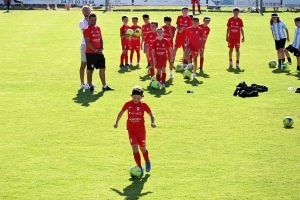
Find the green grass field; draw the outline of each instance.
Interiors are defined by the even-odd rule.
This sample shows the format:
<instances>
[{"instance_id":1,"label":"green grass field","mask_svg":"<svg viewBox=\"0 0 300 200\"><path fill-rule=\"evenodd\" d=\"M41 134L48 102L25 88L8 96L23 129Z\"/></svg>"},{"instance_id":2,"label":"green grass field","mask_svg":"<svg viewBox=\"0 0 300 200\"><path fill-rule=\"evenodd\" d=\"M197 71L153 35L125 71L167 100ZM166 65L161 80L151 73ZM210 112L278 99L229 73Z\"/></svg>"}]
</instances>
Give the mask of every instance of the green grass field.
<instances>
[{"instance_id":1,"label":"green grass field","mask_svg":"<svg viewBox=\"0 0 300 200\"><path fill-rule=\"evenodd\" d=\"M0 70L1 77L0 106L1 119L0 134L0 199L139 199L279 199L300 199L300 116L298 108L300 96L287 88L300 86L300 75L282 73L267 66L270 59L277 59L269 26L270 14L245 13L239 14L244 21L245 41L241 46L241 55L240 64L243 72L228 69L228 51L225 37L227 20L232 13L205 13L211 17L211 33L206 45L205 56L205 76L198 76L198 80L185 80L180 73L175 73L175 79L167 81L167 90L154 91L149 86L149 77L145 75L146 69L145 55L141 54L142 64L139 68L133 68L124 72L119 69L119 58L121 51L119 33L122 15L142 17L143 12L95 12L98 16L98 23L102 28L107 66L107 82L116 91L91 93L79 89L80 41L82 37L77 24L82 18L81 11L46 11L42 10L28 11L19 11L13 10L9 13L1 13L0 52L1 65ZM147 145L153 169L144 178L131 180L127 171L134 163L125 125L126 115L122 118L118 129L113 128L116 117L124 102L130 99L130 89L137 84L145 89L145 101L149 104L156 118L157 129L151 129L149 116L145 115L147 131ZM254 98L242 98L232 96L236 85L241 81L266 85L270 90ZM300 13L280 13L281 19L286 23L292 41L294 36L294 27L293 18ZM157 20L162 26L163 18L168 13L175 23L178 12L149 12L151 20ZM283 127L282 120L288 115L294 118L294 128L288 129ZM93 83L102 86L97 74L95 73ZM296 70L296 59L292 56L292 70ZM181 50L179 49L175 64L179 63ZM195 93L189 94L185 92L189 89L193 89Z\"/></svg>"}]
</instances>

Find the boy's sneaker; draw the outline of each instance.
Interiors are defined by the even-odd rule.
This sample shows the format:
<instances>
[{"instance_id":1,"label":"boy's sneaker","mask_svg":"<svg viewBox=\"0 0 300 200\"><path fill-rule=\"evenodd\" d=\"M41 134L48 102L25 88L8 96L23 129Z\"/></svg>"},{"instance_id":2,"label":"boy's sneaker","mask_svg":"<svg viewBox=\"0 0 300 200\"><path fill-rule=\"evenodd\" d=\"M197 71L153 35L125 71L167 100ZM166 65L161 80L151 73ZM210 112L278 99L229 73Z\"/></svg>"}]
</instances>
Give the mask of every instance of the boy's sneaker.
<instances>
[{"instance_id":1,"label":"boy's sneaker","mask_svg":"<svg viewBox=\"0 0 300 200\"><path fill-rule=\"evenodd\" d=\"M141 167L140 166L141 172L141 176L139 177L143 177L144 175L144 169Z\"/></svg>"},{"instance_id":2,"label":"boy's sneaker","mask_svg":"<svg viewBox=\"0 0 300 200\"><path fill-rule=\"evenodd\" d=\"M283 65L279 64L277 65L278 69L281 69L281 66Z\"/></svg>"},{"instance_id":3,"label":"boy's sneaker","mask_svg":"<svg viewBox=\"0 0 300 200\"><path fill-rule=\"evenodd\" d=\"M146 172L150 172L151 168L151 164L149 160L148 162L146 162L145 166L146 164Z\"/></svg>"},{"instance_id":4,"label":"boy's sneaker","mask_svg":"<svg viewBox=\"0 0 300 200\"><path fill-rule=\"evenodd\" d=\"M89 86L86 84L81 84L80 87L80 89L89 89Z\"/></svg>"},{"instance_id":5,"label":"boy's sneaker","mask_svg":"<svg viewBox=\"0 0 300 200\"><path fill-rule=\"evenodd\" d=\"M125 67L130 67L130 65L129 64L125 64Z\"/></svg>"},{"instance_id":6,"label":"boy's sneaker","mask_svg":"<svg viewBox=\"0 0 300 200\"><path fill-rule=\"evenodd\" d=\"M93 82L92 85L94 88L98 88L97 87Z\"/></svg>"},{"instance_id":7,"label":"boy's sneaker","mask_svg":"<svg viewBox=\"0 0 300 200\"><path fill-rule=\"evenodd\" d=\"M192 64L191 63L187 65L188 66L184 68L184 70L188 70L192 68Z\"/></svg>"},{"instance_id":8,"label":"boy's sneaker","mask_svg":"<svg viewBox=\"0 0 300 200\"><path fill-rule=\"evenodd\" d=\"M202 14L201 10L199 10L199 13Z\"/></svg>"},{"instance_id":9,"label":"boy's sneaker","mask_svg":"<svg viewBox=\"0 0 300 200\"><path fill-rule=\"evenodd\" d=\"M200 73L204 73L203 68L200 68Z\"/></svg>"},{"instance_id":10,"label":"boy's sneaker","mask_svg":"<svg viewBox=\"0 0 300 200\"><path fill-rule=\"evenodd\" d=\"M174 79L174 75L172 74L170 74L170 78L173 79Z\"/></svg>"},{"instance_id":11,"label":"boy's sneaker","mask_svg":"<svg viewBox=\"0 0 300 200\"><path fill-rule=\"evenodd\" d=\"M95 90L93 86L89 86L88 89L90 92L94 92Z\"/></svg>"},{"instance_id":12,"label":"boy's sneaker","mask_svg":"<svg viewBox=\"0 0 300 200\"><path fill-rule=\"evenodd\" d=\"M122 64L118 67L122 68L126 67Z\"/></svg>"},{"instance_id":13,"label":"boy's sneaker","mask_svg":"<svg viewBox=\"0 0 300 200\"><path fill-rule=\"evenodd\" d=\"M105 86L107 87L103 87L102 90L105 91L113 90L115 89L108 87L110 86Z\"/></svg>"},{"instance_id":14,"label":"boy's sneaker","mask_svg":"<svg viewBox=\"0 0 300 200\"><path fill-rule=\"evenodd\" d=\"M192 76L195 80L196 77L196 73L193 73Z\"/></svg>"},{"instance_id":15,"label":"boy's sneaker","mask_svg":"<svg viewBox=\"0 0 300 200\"><path fill-rule=\"evenodd\" d=\"M161 84L162 88L165 88L165 84Z\"/></svg>"},{"instance_id":16,"label":"boy's sneaker","mask_svg":"<svg viewBox=\"0 0 300 200\"><path fill-rule=\"evenodd\" d=\"M239 63L236 63L236 68L239 69Z\"/></svg>"},{"instance_id":17,"label":"boy's sneaker","mask_svg":"<svg viewBox=\"0 0 300 200\"><path fill-rule=\"evenodd\" d=\"M233 63L231 62L229 62L229 67L232 68L233 67Z\"/></svg>"}]
</instances>

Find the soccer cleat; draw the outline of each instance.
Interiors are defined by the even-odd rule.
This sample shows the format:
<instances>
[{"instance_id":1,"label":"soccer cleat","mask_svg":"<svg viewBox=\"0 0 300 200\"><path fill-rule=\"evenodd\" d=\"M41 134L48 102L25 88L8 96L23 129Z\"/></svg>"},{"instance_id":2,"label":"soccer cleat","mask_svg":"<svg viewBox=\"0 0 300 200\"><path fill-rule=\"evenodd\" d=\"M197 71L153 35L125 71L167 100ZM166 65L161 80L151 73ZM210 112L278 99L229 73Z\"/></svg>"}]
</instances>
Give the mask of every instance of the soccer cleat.
<instances>
[{"instance_id":1,"label":"soccer cleat","mask_svg":"<svg viewBox=\"0 0 300 200\"><path fill-rule=\"evenodd\" d=\"M141 177L145 176L144 175L144 169L141 167L140 166L141 172L140 178Z\"/></svg>"},{"instance_id":2,"label":"soccer cleat","mask_svg":"<svg viewBox=\"0 0 300 200\"><path fill-rule=\"evenodd\" d=\"M192 64L191 63L187 65L188 66L184 68L184 70L188 70L192 68Z\"/></svg>"},{"instance_id":3,"label":"soccer cleat","mask_svg":"<svg viewBox=\"0 0 300 200\"><path fill-rule=\"evenodd\" d=\"M46 10L50 10L50 7L47 7Z\"/></svg>"},{"instance_id":4,"label":"soccer cleat","mask_svg":"<svg viewBox=\"0 0 300 200\"><path fill-rule=\"evenodd\" d=\"M137 65L138 66L141 64L138 62Z\"/></svg>"},{"instance_id":5,"label":"soccer cleat","mask_svg":"<svg viewBox=\"0 0 300 200\"><path fill-rule=\"evenodd\" d=\"M195 80L196 77L196 73L193 73L192 76Z\"/></svg>"},{"instance_id":6,"label":"soccer cleat","mask_svg":"<svg viewBox=\"0 0 300 200\"><path fill-rule=\"evenodd\" d=\"M161 84L161 87L164 88L165 88L165 84Z\"/></svg>"},{"instance_id":7,"label":"soccer cleat","mask_svg":"<svg viewBox=\"0 0 300 200\"><path fill-rule=\"evenodd\" d=\"M229 62L229 67L232 68L233 67L233 63L231 62Z\"/></svg>"},{"instance_id":8,"label":"soccer cleat","mask_svg":"<svg viewBox=\"0 0 300 200\"><path fill-rule=\"evenodd\" d=\"M125 64L125 67L130 67L130 65L129 64Z\"/></svg>"},{"instance_id":9,"label":"soccer cleat","mask_svg":"<svg viewBox=\"0 0 300 200\"><path fill-rule=\"evenodd\" d=\"M113 90L115 89L108 87L110 86L105 86L107 87L103 87L102 90L105 91Z\"/></svg>"},{"instance_id":10,"label":"soccer cleat","mask_svg":"<svg viewBox=\"0 0 300 200\"><path fill-rule=\"evenodd\" d=\"M121 68L123 68L126 67L122 64L121 63L119 67Z\"/></svg>"},{"instance_id":11,"label":"soccer cleat","mask_svg":"<svg viewBox=\"0 0 300 200\"><path fill-rule=\"evenodd\" d=\"M204 73L203 68L200 68L200 73Z\"/></svg>"},{"instance_id":12,"label":"soccer cleat","mask_svg":"<svg viewBox=\"0 0 300 200\"><path fill-rule=\"evenodd\" d=\"M146 164L146 172L150 172L151 168L151 164L149 160L148 162L146 162L145 166Z\"/></svg>"},{"instance_id":13,"label":"soccer cleat","mask_svg":"<svg viewBox=\"0 0 300 200\"><path fill-rule=\"evenodd\" d=\"M174 79L174 75L172 74L170 74L170 78L173 79Z\"/></svg>"},{"instance_id":14,"label":"soccer cleat","mask_svg":"<svg viewBox=\"0 0 300 200\"><path fill-rule=\"evenodd\" d=\"M88 90L91 92L94 92L95 90L93 86L88 86Z\"/></svg>"},{"instance_id":15,"label":"soccer cleat","mask_svg":"<svg viewBox=\"0 0 300 200\"><path fill-rule=\"evenodd\" d=\"M93 82L92 85L94 88L98 88L97 87Z\"/></svg>"},{"instance_id":16,"label":"soccer cleat","mask_svg":"<svg viewBox=\"0 0 300 200\"><path fill-rule=\"evenodd\" d=\"M236 68L239 68L239 63L236 63Z\"/></svg>"},{"instance_id":17,"label":"soccer cleat","mask_svg":"<svg viewBox=\"0 0 300 200\"><path fill-rule=\"evenodd\" d=\"M80 87L80 89L89 89L89 86L86 84L81 84Z\"/></svg>"},{"instance_id":18,"label":"soccer cleat","mask_svg":"<svg viewBox=\"0 0 300 200\"><path fill-rule=\"evenodd\" d=\"M201 10L199 10L199 13L202 14Z\"/></svg>"},{"instance_id":19,"label":"soccer cleat","mask_svg":"<svg viewBox=\"0 0 300 200\"><path fill-rule=\"evenodd\" d=\"M283 65L279 64L277 65L278 69L281 69L282 66Z\"/></svg>"}]
</instances>

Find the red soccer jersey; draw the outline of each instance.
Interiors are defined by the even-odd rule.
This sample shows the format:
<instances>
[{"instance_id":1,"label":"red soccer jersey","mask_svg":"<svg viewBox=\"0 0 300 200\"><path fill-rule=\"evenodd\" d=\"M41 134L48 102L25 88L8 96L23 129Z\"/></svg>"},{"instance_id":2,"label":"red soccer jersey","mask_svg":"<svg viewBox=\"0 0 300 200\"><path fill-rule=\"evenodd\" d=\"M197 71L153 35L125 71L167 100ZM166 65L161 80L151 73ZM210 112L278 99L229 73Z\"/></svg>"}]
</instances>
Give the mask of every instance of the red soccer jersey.
<instances>
[{"instance_id":1,"label":"red soccer jersey","mask_svg":"<svg viewBox=\"0 0 300 200\"><path fill-rule=\"evenodd\" d=\"M156 39L153 43L152 49L155 51L155 57L157 61L162 61L167 60L167 52L169 52L169 48L171 47L170 44L167 39L163 38L162 40Z\"/></svg>"},{"instance_id":2,"label":"red soccer jersey","mask_svg":"<svg viewBox=\"0 0 300 200\"><path fill-rule=\"evenodd\" d=\"M191 18L188 16L183 16L181 15L177 17L177 19L176 23L179 28L187 28L193 26L193 24ZM186 33L186 30L180 33L178 31L176 37L185 37Z\"/></svg>"},{"instance_id":3,"label":"red soccer jersey","mask_svg":"<svg viewBox=\"0 0 300 200\"><path fill-rule=\"evenodd\" d=\"M90 39L90 43L92 44L94 48L98 49L102 48L100 41L102 38L101 30L99 26L95 25L96 26L87 26L84 30L83 32L84 38L88 38ZM93 50L89 49L87 45L86 46L86 53L96 53Z\"/></svg>"},{"instance_id":4,"label":"red soccer jersey","mask_svg":"<svg viewBox=\"0 0 300 200\"><path fill-rule=\"evenodd\" d=\"M204 26L202 23L201 25L198 26L203 30L203 37L206 42L208 36L210 32L210 28L208 26Z\"/></svg>"},{"instance_id":5,"label":"red soccer jersey","mask_svg":"<svg viewBox=\"0 0 300 200\"><path fill-rule=\"evenodd\" d=\"M172 37L170 32L170 28L165 25L166 26L162 26L163 30L164 28L164 33L163 37L168 40L172 48L173 46L173 37ZM174 37L176 30L176 28L174 26L171 26L171 30L173 34Z\"/></svg>"},{"instance_id":6,"label":"red soccer jersey","mask_svg":"<svg viewBox=\"0 0 300 200\"><path fill-rule=\"evenodd\" d=\"M203 36L203 30L199 27L189 27L187 30L186 35L187 39L188 37L189 45L192 47L197 49L200 48L201 44L201 39Z\"/></svg>"},{"instance_id":7,"label":"red soccer jersey","mask_svg":"<svg viewBox=\"0 0 300 200\"><path fill-rule=\"evenodd\" d=\"M140 46L140 36L134 36L136 35L132 36L131 41L131 45L134 46ZM141 27L140 26L136 26L132 25L134 26L129 27L134 31L137 29L141 29Z\"/></svg>"},{"instance_id":8,"label":"red soccer jersey","mask_svg":"<svg viewBox=\"0 0 300 200\"><path fill-rule=\"evenodd\" d=\"M227 23L227 27L229 28L229 38L232 39L238 39L238 40L240 39L241 29L242 27L243 29L243 22L240 18L236 18L232 17L230 18L229 19Z\"/></svg>"},{"instance_id":9,"label":"red soccer jersey","mask_svg":"<svg viewBox=\"0 0 300 200\"><path fill-rule=\"evenodd\" d=\"M148 32L145 37L145 39L144 39L150 50L151 48L152 50L152 47L154 40L158 39L157 38L157 33L155 32L150 31L152 32Z\"/></svg>"},{"instance_id":10,"label":"red soccer jersey","mask_svg":"<svg viewBox=\"0 0 300 200\"><path fill-rule=\"evenodd\" d=\"M121 110L125 112L127 109L128 113L127 126L127 130L145 130L144 119L144 112L151 113L151 109L149 107L146 103L141 101L137 104L134 103L133 100L126 102Z\"/></svg>"},{"instance_id":11,"label":"red soccer jersey","mask_svg":"<svg viewBox=\"0 0 300 200\"><path fill-rule=\"evenodd\" d=\"M129 45L130 43L130 37L121 37L121 44L124 45ZM131 28L128 26L123 25L120 29L120 35L122 35L126 34L126 31Z\"/></svg>"},{"instance_id":12,"label":"red soccer jersey","mask_svg":"<svg viewBox=\"0 0 300 200\"><path fill-rule=\"evenodd\" d=\"M147 33L151 31L151 24L150 23L142 25L142 33L143 37L145 37Z\"/></svg>"}]
</instances>

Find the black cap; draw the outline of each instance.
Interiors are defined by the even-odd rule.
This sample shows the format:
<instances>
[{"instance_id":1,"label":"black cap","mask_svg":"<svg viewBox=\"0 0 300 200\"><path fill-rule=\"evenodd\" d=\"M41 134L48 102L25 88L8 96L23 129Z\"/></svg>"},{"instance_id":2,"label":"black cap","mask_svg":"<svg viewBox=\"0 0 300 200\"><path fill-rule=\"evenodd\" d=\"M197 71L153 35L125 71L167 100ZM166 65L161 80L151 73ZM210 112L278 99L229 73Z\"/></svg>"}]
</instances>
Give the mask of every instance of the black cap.
<instances>
[{"instance_id":1,"label":"black cap","mask_svg":"<svg viewBox=\"0 0 300 200\"><path fill-rule=\"evenodd\" d=\"M205 16L203 20L207 20L210 21L211 20L210 17L206 16Z\"/></svg>"},{"instance_id":2,"label":"black cap","mask_svg":"<svg viewBox=\"0 0 300 200\"><path fill-rule=\"evenodd\" d=\"M278 14L276 13L272 13L271 17L278 17Z\"/></svg>"}]
</instances>

